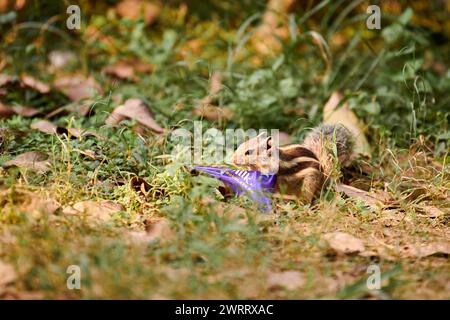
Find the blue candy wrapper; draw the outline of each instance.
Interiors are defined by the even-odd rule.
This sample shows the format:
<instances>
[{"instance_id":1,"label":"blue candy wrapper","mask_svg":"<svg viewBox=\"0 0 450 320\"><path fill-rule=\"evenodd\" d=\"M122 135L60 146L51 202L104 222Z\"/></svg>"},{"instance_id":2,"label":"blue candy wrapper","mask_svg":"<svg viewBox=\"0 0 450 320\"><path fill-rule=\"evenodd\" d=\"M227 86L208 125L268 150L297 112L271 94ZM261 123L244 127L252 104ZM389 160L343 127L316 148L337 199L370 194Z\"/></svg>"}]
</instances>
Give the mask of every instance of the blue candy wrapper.
<instances>
[{"instance_id":1,"label":"blue candy wrapper","mask_svg":"<svg viewBox=\"0 0 450 320\"><path fill-rule=\"evenodd\" d=\"M271 200L265 195L268 193L272 193L274 189L276 180L276 174L263 174L259 171L247 170L234 170L226 168L222 168L202 166L196 166L195 169L214 177L222 181L232 188L235 194L239 195L246 194L258 204L258 208L263 212L267 212L272 209Z\"/></svg>"}]
</instances>

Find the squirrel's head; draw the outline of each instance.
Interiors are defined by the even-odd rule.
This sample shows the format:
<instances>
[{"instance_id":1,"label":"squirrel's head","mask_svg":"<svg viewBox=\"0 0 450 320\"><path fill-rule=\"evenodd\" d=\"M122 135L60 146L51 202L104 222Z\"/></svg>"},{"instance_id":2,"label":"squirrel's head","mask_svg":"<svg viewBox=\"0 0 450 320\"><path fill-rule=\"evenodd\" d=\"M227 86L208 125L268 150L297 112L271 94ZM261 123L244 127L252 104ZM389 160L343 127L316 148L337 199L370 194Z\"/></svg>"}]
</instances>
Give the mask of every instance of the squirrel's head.
<instances>
[{"instance_id":1,"label":"squirrel's head","mask_svg":"<svg viewBox=\"0 0 450 320\"><path fill-rule=\"evenodd\" d=\"M267 136L267 132L262 132L257 136L253 138L246 141L240 145L232 156L231 161L232 159L233 164L247 167L253 170L257 170L265 173L274 172L274 166L273 162L272 151L273 141L272 136Z\"/></svg>"}]
</instances>

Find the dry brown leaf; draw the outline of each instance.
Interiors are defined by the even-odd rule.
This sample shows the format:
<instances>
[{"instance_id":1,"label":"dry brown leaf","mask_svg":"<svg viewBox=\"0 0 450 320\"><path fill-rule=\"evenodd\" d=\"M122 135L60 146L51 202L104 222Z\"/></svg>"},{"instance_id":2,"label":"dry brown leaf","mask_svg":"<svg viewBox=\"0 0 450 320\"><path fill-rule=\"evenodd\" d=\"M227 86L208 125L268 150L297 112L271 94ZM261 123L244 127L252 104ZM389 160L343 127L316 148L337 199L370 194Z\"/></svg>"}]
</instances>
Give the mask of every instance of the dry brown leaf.
<instances>
[{"instance_id":1,"label":"dry brown leaf","mask_svg":"<svg viewBox=\"0 0 450 320\"><path fill-rule=\"evenodd\" d=\"M355 153L365 155L371 157L371 148L364 133L364 127L363 123L359 120L355 114L350 108L349 104L345 103L341 106L339 105L343 97L341 93L335 91L331 96L324 107L323 114L324 123L331 124L342 124L352 132L355 142Z\"/></svg>"},{"instance_id":2,"label":"dry brown leaf","mask_svg":"<svg viewBox=\"0 0 450 320\"><path fill-rule=\"evenodd\" d=\"M30 197L25 201L21 207L21 210L25 212L34 218L39 218L43 216L43 215L47 216L52 215L60 208L60 204L53 199L49 198L45 198L41 195L35 194L30 194Z\"/></svg>"},{"instance_id":3,"label":"dry brown leaf","mask_svg":"<svg viewBox=\"0 0 450 320\"><path fill-rule=\"evenodd\" d=\"M431 218L437 218L445 215L449 215L449 211L447 208L447 212L445 212L437 207L431 206L426 205L426 206L419 207L417 208L418 210L423 212L423 214L420 214L418 215L423 216Z\"/></svg>"},{"instance_id":4,"label":"dry brown leaf","mask_svg":"<svg viewBox=\"0 0 450 320\"><path fill-rule=\"evenodd\" d=\"M152 72L153 66L145 62L138 60L125 60L121 61L118 61L115 63L104 68L103 71L107 74L114 76L120 79L122 79L134 81L138 81L138 76L137 78L136 72L141 73L147 73Z\"/></svg>"},{"instance_id":5,"label":"dry brown leaf","mask_svg":"<svg viewBox=\"0 0 450 320\"><path fill-rule=\"evenodd\" d=\"M349 234L341 232L334 232L330 233L324 234L324 238L328 243L331 248L338 253L343 254L354 254L359 252L363 252L365 249L363 242L359 239Z\"/></svg>"},{"instance_id":6,"label":"dry brown leaf","mask_svg":"<svg viewBox=\"0 0 450 320\"><path fill-rule=\"evenodd\" d=\"M26 0L0 0L0 11L1 13L5 12L9 10L13 10L17 11L22 10L26 3Z\"/></svg>"},{"instance_id":7,"label":"dry brown leaf","mask_svg":"<svg viewBox=\"0 0 450 320\"><path fill-rule=\"evenodd\" d=\"M139 0L123 0L116 6L116 10L119 15L124 18L132 20L136 20L143 17L146 24L149 25L156 21L159 16L161 12L161 7L155 3L151 3Z\"/></svg>"},{"instance_id":8,"label":"dry brown leaf","mask_svg":"<svg viewBox=\"0 0 450 320\"><path fill-rule=\"evenodd\" d=\"M338 184L334 187L337 192L341 192L345 193L348 197L353 198L359 199L371 206L379 206L383 205L386 201L386 200L385 196L380 195L373 193L368 192L354 187L343 184Z\"/></svg>"},{"instance_id":9,"label":"dry brown leaf","mask_svg":"<svg viewBox=\"0 0 450 320\"><path fill-rule=\"evenodd\" d=\"M87 200L76 203L72 206L64 208L63 213L67 215L81 215L85 214L87 217L93 221L100 222L105 222L110 220L111 216L116 213L123 210L123 206L119 204L109 200L95 201Z\"/></svg>"},{"instance_id":10,"label":"dry brown leaf","mask_svg":"<svg viewBox=\"0 0 450 320\"><path fill-rule=\"evenodd\" d=\"M123 62L120 61L110 65L103 69L103 71L107 74L112 75L120 79L133 80L137 80L136 77L133 67Z\"/></svg>"},{"instance_id":11,"label":"dry brown leaf","mask_svg":"<svg viewBox=\"0 0 450 320\"><path fill-rule=\"evenodd\" d=\"M11 76L3 74L0 74L0 87L2 87L13 82L14 82L14 78Z\"/></svg>"},{"instance_id":12,"label":"dry brown leaf","mask_svg":"<svg viewBox=\"0 0 450 320\"><path fill-rule=\"evenodd\" d=\"M450 254L450 242L436 242L420 247L419 251L420 257L425 257L435 255L442 255L449 256Z\"/></svg>"},{"instance_id":13,"label":"dry brown leaf","mask_svg":"<svg viewBox=\"0 0 450 320\"><path fill-rule=\"evenodd\" d=\"M418 245L410 245L404 246L401 250L401 255L412 258L422 258L436 255L441 256L450 256L450 242L433 242L433 243Z\"/></svg>"},{"instance_id":14,"label":"dry brown leaf","mask_svg":"<svg viewBox=\"0 0 450 320\"><path fill-rule=\"evenodd\" d=\"M21 115L25 117L32 117L38 114L39 114L39 110L38 110L34 108L16 105L17 106L10 106L3 104L0 101L0 118L8 118L16 114Z\"/></svg>"},{"instance_id":15,"label":"dry brown leaf","mask_svg":"<svg viewBox=\"0 0 450 320\"><path fill-rule=\"evenodd\" d=\"M22 75L21 78L22 83L26 86L35 90L43 94L46 94L50 92L50 86L46 84L39 80L38 80L31 76L27 75Z\"/></svg>"},{"instance_id":16,"label":"dry brown leaf","mask_svg":"<svg viewBox=\"0 0 450 320\"><path fill-rule=\"evenodd\" d=\"M141 99L127 99L124 104L117 107L107 119L106 123L110 125L116 125L122 121L128 119L135 120L142 125L150 129L156 133L160 134L164 132L164 128L161 127L154 119L152 114L148 108Z\"/></svg>"},{"instance_id":17,"label":"dry brown leaf","mask_svg":"<svg viewBox=\"0 0 450 320\"><path fill-rule=\"evenodd\" d=\"M47 120L39 120L31 125L31 128L49 134L64 134L72 136L76 138L80 138L84 136L94 136L100 139L104 138L92 131L75 128L68 128L59 127Z\"/></svg>"},{"instance_id":18,"label":"dry brown leaf","mask_svg":"<svg viewBox=\"0 0 450 320\"><path fill-rule=\"evenodd\" d=\"M288 271L268 273L267 281L269 288L273 289L284 288L289 290L293 290L297 289L301 287L305 284L305 279L304 275L300 272L292 270Z\"/></svg>"},{"instance_id":19,"label":"dry brown leaf","mask_svg":"<svg viewBox=\"0 0 450 320\"><path fill-rule=\"evenodd\" d=\"M17 274L13 266L0 260L0 295L4 293L6 286L16 281L17 279Z\"/></svg>"},{"instance_id":20,"label":"dry brown leaf","mask_svg":"<svg viewBox=\"0 0 450 320\"><path fill-rule=\"evenodd\" d=\"M51 134L56 134L58 130L58 128L56 125L49 121L45 120L39 120L39 121L32 123L31 126L32 129L38 130L44 133Z\"/></svg>"},{"instance_id":21,"label":"dry brown leaf","mask_svg":"<svg viewBox=\"0 0 450 320\"><path fill-rule=\"evenodd\" d=\"M55 88L59 90L69 97L73 101L78 101L92 97L96 93L102 94L103 92L100 86L92 76L90 76L87 78L79 74L77 75L63 76L56 79L54 83Z\"/></svg>"},{"instance_id":22,"label":"dry brown leaf","mask_svg":"<svg viewBox=\"0 0 450 320\"><path fill-rule=\"evenodd\" d=\"M403 211L396 209L392 209L388 210L383 210L382 212L382 216L379 221L384 223L383 224L387 227L395 226L404 221L408 222L409 220Z\"/></svg>"},{"instance_id":23,"label":"dry brown leaf","mask_svg":"<svg viewBox=\"0 0 450 320\"><path fill-rule=\"evenodd\" d=\"M50 163L46 160L48 159L48 155L44 153L37 151L30 151L32 152L27 152L17 156L17 157L4 163L3 166L7 168L14 166L22 168L27 168L39 172L44 173L50 169Z\"/></svg>"},{"instance_id":24,"label":"dry brown leaf","mask_svg":"<svg viewBox=\"0 0 450 320\"><path fill-rule=\"evenodd\" d=\"M193 114L206 119L210 121L219 121L224 119L228 120L232 119L233 115L233 111L231 109L227 108L223 108L207 104L202 104L198 106L193 110Z\"/></svg>"},{"instance_id":25,"label":"dry brown leaf","mask_svg":"<svg viewBox=\"0 0 450 320\"><path fill-rule=\"evenodd\" d=\"M12 107L13 111L17 114L26 117L32 117L40 113L40 111L35 108L17 105Z\"/></svg>"},{"instance_id":26,"label":"dry brown leaf","mask_svg":"<svg viewBox=\"0 0 450 320\"><path fill-rule=\"evenodd\" d=\"M14 115L15 113L15 112L12 108L12 107L5 105L0 102L0 118L8 118Z\"/></svg>"}]
</instances>

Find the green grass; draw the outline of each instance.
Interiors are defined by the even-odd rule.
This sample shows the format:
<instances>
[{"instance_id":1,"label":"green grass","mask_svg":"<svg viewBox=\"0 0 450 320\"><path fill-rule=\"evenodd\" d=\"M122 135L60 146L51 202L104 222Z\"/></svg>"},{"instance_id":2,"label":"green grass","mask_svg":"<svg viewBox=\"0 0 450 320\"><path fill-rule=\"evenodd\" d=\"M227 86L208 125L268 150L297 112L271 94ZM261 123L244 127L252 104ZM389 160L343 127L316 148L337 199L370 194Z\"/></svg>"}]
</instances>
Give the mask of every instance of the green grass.
<instances>
[{"instance_id":1,"label":"green grass","mask_svg":"<svg viewBox=\"0 0 450 320\"><path fill-rule=\"evenodd\" d=\"M54 23L55 32L23 28L13 37L10 33L12 25L2 25L2 55L8 63L2 73L17 75L23 71L50 82L54 75L48 72L47 55L53 49L73 49L81 60L65 72L84 71L95 76L106 94L96 97L91 116L61 115L51 120L56 124L95 131L105 138L87 137L77 139L41 133L29 127L36 120L19 116L0 120L0 127L10 134L0 147L0 165L22 153L35 150L50 153L51 168L45 175L21 168L0 168L0 261L13 265L18 279L4 287L0 284L0 298L21 298L28 297L78 299L102 298L173 299L247 299L378 298L383 299L450 298L448 254L423 257L404 256L402 247L437 242L448 243L450 202L449 137L449 102L450 79L448 45L437 44L429 31L415 24L404 4L402 16L387 14L383 18L383 31L365 30L365 17L359 10L345 16L345 9L355 1L318 2L290 18L291 33L276 56L259 56L248 39L259 21L253 14L262 13L263 4L250 1L228 6L211 1L208 6L191 9L183 20L176 6L165 7L157 25L146 28L142 22L125 21L107 14L101 7L86 9L86 25L112 38L105 42L96 40L85 30L78 34L65 32L63 20ZM136 134L133 121L124 121L119 127L105 126L105 120L122 99L139 97L148 103L158 122L169 131L178 127L191 130L197 117L191 113L198 100L208 95L208 80L215 70L223 73L223 88L215 99L216 104L234 111L229 121L214 122L203 119L204 128L276 128L291 134L294 140L301 141L308 129L322 121L322 107L334 90L342 91L353 110L366 125L373 154L365 167L363 159L358 162L366 174L354 174L349 183L367 190L384 190L392 199L392 205L373 207L329 190L312 206L276 200L271 215L260 215L246 198L233 198L225 202L216 189L217 182L202 176L192 176L184 165L167 160L174 146L169 135ZM43 96L31 89L15 88L2 98L3 103L29 105L45 113L70 101L58 92ZM154 72L140 76L139 82L116 81L101 72L103 67L122 57L134 57L153 64ZM67 215L64 209L84 200L111 200L123 206L105 222L93 221L88 215ZM358 237L372 254L367 256L334 254L322 236L332 231L342 231ZM293 290L272 286L267 279L273 272L298 270L306 281ZM51 16L65 11L36 1L37 7L19 15L19 19L44 23ZM150 230L161 219L168 220L171 230L158 239L135 241L132 232ZM375 263L381 267L382 289L370 292L365 285L368 266ZM78 264L81 269L81 290L68 290L66 268ZM135 190L130 182L135 176L144 178L150 184L144 193ZM313 30L324 38L326 59L308 32ZM445 214L434 219L422 214L427 207L437 208ZM57 211L47 209L45 199L52 199L58 203ZM447 70L441 75L432 67L433 63L443 64ZM345 45L332 44L337 35L346 37ZM95 160L82 153L87 150L95 152ZM192 49L192 41L199 41L200 50Z\"/></svg>"}]
</instances>

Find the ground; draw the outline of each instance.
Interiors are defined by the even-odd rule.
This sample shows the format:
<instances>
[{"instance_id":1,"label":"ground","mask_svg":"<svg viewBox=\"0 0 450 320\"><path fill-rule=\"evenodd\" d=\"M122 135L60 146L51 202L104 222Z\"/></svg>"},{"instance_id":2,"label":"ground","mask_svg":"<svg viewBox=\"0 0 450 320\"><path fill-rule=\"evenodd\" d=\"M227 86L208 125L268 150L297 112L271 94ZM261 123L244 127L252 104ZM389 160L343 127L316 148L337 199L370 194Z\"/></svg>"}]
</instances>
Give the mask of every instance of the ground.
<instances>
[{"instance_id":1,"label":"ground","mask_svg":"<svg viewBox=\"0 0 450 320\"><path fill-rule=\"evenodd\" d=\"M436 15L436 22L448 11L406 6L402 1L392 1L384 9L382 30L367 30L364 3L346 11L351 3L302 6L290 15L282 16L279 33L262 50L256 43L264 42L267 30L259 28L264 5L211 4L201 8L180 3L150 9L145 19L130 19L130 14L111 4L90 5L84 1L82 30L65 30L66 10L60 5L21 9L14 18L2 12L2 47L0 65L0 298L115 299L357 299L450 299L450 170L448 165L450 100L449 44L444 29L431 25L426 16ZM177 127L192 131L196 120L206 128L280 129L292 141L301 141L310 128L323 121L323 107L333 93L339 91L352 115L358 118L370 148L346 169L338 170L322 196L312 205L293 200L274 199L272 212L261 214L247 197L224 198L218 188L219 182L203 175L192 175L191 168L172 155L176 144L171 134ZM366 281L380 269L380 288L371 288ZM79 269L80 287L73 277ZM51 16L61 16L45 27Z\"/></svg>"}]
</instances>

